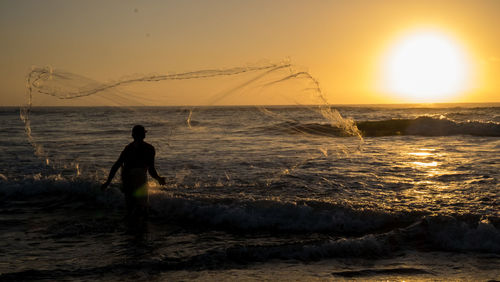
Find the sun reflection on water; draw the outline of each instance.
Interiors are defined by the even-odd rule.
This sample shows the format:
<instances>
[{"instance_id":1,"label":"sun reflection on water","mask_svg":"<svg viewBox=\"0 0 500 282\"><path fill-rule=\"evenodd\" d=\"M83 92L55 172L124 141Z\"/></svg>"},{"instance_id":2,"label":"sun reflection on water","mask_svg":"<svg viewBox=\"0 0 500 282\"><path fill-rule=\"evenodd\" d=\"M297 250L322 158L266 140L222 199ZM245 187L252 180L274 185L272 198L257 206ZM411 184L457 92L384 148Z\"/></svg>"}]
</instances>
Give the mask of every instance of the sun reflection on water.
<instances>
[{"instance_id":1,"label":"sun reflection on water","mask_svg":"<svg viewBox=\"0 0 500 282\"><path fill-rule=\"evenodd\" d=\"M408 155L416 157L423 157L427 158L436 156L435 152L434 154L435 149L429 148L428 148L417 149L419 150L416 152L408 152L407 155ZM436 161L427 161L419 160L417 161L413 161L409 162L413 167L418 168L437 167L439 163Z\"/></svg>"},{"instance_id":2,"label":"sun reflection on water","mask_svg":"<svg viewBox=\"0 0 500 282\"><path fill-rule=\"evenodd\" d=\"M424 152L410 152L412 153L408 153L408 155L419 156L430 156L434 155L432 153Z\"/></svg>"},{"instance_id":3,"label":"sun reflection on water","mask_svg":"<svg viewBox=\"0 0 500 282\"><path fill-rule=\"evenodd\" d=\"M416 161L414 162L410 162L413 164L420 167L436 167L438 166L438 162L435 161L431 162L420 162Z\"/></svg>"},{"instance_id":4,"label":"sun reflection on water","mask_svg":"<svg viewBox=\"0 0 500 282\"><path fill-rule=\"evenodd\" d=\"M443 159L442 153L437 153L435 148L420 148L418 149L411 149L403 154L407 156L406 164L413 168L417 173L426 177L432 177L439 176L445 174L450 173L447 169L442 166L447 162ZM435 187L438 183L433 179L422 179L419 181L414 182L419 185L424 185L428 187Z\"/></svg>"}]
</instances>

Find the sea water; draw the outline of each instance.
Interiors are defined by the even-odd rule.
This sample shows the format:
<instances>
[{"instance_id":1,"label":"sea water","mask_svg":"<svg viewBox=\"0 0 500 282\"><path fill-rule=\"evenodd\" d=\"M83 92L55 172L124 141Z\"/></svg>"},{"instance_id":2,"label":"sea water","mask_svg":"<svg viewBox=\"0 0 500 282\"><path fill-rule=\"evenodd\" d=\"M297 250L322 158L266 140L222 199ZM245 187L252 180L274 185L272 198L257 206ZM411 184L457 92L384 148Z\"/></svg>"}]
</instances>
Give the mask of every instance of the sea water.
<instances>
[{"instance_id":1,"label":"sea water","mask_svg":"<svg viewBox=\"0 0 500 282\"><path fill-rule=\"evenodd\" d=\"M30 114L33 141L28 138L18 108L1 108L0 153L0 280L46 279L51 280L330 280L356 279L367 280L465 279L494 280L500 279L500 106L487 104L465 105L431 106L366 106L336 107L343 116L355 121L363 137L353 136L328 123L320 113L306 106L256 107L147 107L124 108L102 107L33 107ZM151 180L149 197L151 212L147 230L139 233L130 231L124 221L124 202L118 174L108 190L102 192L99 187L122 150L131 140L131 127L140 123L148 129L146 141L156 147L156 168L168 181L163 188Z\"/></svg>"}]
</instances>

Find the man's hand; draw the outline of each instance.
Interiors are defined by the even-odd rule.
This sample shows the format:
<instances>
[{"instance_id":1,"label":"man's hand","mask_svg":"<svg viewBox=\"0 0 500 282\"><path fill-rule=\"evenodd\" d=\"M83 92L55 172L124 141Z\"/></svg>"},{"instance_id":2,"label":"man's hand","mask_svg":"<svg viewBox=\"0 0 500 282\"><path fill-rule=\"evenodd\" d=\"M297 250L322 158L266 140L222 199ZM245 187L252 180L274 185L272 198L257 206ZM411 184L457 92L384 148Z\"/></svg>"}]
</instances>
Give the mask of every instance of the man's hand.
<instances>
[{"instance_id":1,"label":"man's hand","mask_svg":"<svg viewBox=\"0 0 500 282\"><path fill-rule=\"evenodd\" d=\"M107 181L101 185L101 190L103 191L108 187L110 183Z\"/></svg>"},{"instance_id":2,"label":"man's hand","mask_svg":"<svg viewBox=\"0 0 500 282\"><path fill-rule=\"evenodd\" d=\"M159 177L158 179L158 183L161 185L165 185L166 183L166 178L164 177Z\"/></svg>"}]
</instances>

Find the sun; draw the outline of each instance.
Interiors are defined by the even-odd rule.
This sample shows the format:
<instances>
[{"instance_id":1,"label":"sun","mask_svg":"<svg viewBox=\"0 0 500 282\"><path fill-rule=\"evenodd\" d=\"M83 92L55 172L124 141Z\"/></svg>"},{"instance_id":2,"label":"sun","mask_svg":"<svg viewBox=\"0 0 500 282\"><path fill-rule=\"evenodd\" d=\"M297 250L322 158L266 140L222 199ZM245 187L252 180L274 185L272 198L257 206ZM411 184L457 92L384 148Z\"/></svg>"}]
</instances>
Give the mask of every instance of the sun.
<instances>
[{"instance_id":1,"label":"sun","mask_svg":"<svg viewBox=\"0 0 500 282\"><path fill-rule=\"evenodd\" d=\"M467 91L470 87L471 68L466 55L460 44L444 33L426 30L411 33L398 40L389 51L384 60L382 74L383 90L396 96L405 102L420 102L424 103L435 102L451 102L457 95Z\"/></svg>"}]
</instances>

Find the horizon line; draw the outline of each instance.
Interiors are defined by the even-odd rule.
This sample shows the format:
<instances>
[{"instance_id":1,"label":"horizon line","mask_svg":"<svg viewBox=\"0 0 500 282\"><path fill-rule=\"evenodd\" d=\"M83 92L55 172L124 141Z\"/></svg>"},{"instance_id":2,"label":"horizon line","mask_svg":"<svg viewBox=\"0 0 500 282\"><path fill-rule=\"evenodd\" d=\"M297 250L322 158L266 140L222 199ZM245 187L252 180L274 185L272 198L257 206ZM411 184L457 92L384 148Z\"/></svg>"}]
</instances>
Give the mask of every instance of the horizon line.
<instances>
[{"instance_id":1,"label":"horizon line","mask_svg":"<svg viewBox=\"0 0 500 282\"><path fill-rule=\"evenodd\" d=\"M497 102L434 102L426 103L422 102L414 103L356 103L334 104L325 105L323 104L301 104L303 105L295 104L265 104L243 105L239 104L227 105L223 104L215 105L148 105L75 105L64 106L58 105L31 105L31 108L56 107L65 108L76 107L85 108L114 108L137 107L202 107L291 107L314 106L329 106L333 107L366 106L429 106L429 107L441 105L480 105L491 104L496 106L500 106L500 101ZM29 105L0 105L0 108L22 108Z\"/></svg>"}]
</instances>

